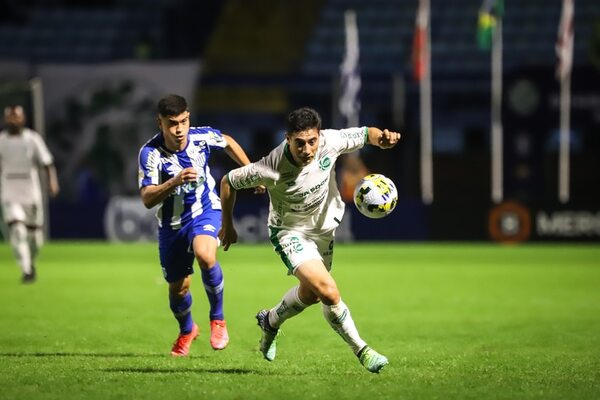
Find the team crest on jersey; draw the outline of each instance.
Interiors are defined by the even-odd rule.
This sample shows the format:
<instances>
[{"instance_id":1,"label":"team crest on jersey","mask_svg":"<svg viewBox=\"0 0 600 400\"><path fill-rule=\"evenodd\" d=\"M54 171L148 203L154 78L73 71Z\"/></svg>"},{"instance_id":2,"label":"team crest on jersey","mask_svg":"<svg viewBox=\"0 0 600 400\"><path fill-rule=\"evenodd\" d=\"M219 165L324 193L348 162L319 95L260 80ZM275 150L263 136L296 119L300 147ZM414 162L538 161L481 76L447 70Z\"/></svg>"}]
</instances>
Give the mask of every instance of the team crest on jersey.
<instances>
[{"instance_id":1,"label":"team crest on jersey","mask_svg":"<svg viewBox=\"0 0 600 400\"><path fill-rule=\"evenodd\" d=\"M192 182L187 182L179 186L174 189L173 194L178 195L191 193L196 191L196 189L204 182L202 181L194 181Z\"/></svg>"},{"instance_id":2,"label":"team crest on jersey","mask_svg":"<svg viewBox=\"0 0 600 400\"><path fill-rule=\"evenodd\" d=\"M331 160L327 155L319 160L319 168L324 171L324 170L328 169L331 165Z\"/></svg>"},{"instance_id":3,"label":"team crest on jersey","mask_svg":"<svg viewBox=\"0 0 600 400\"><path fill-rule=\"evenodd\" d=\"M196 146L200 151L205 149L207 146L207 145L206 141L202 140L196 140L198 141L193 141L194 146Z\"/></svg>"}]
</instances>

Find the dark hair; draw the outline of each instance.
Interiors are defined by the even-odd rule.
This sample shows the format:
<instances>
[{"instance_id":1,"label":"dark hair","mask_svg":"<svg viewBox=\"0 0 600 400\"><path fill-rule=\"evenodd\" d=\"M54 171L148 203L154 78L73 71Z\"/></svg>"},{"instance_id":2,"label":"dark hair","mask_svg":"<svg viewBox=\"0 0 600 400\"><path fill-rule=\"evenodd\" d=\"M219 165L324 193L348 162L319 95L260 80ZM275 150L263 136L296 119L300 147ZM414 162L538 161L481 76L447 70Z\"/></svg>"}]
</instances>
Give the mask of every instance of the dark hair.
<instances>
[{"instance_id":1,"label":"dark hair","mask_svg":"<svg viewBox=\"0 0 600 400\"><path fill-rule=\"evenodd\" d=\"M176 116L188 110L188 106L185 98L175 94L171 94L166 96L159 100L157 108L159 115L164 116Z\"/></svg>"},{"instance_id":2,"label":"dark hair","mask_svg":"<svg viewBox=\"0 0 600 400\"><path fill-rule=\"evenodd\" d=\"M288 114L287 121L287 133L290 134L301 132L314 128L320 131L321 127L321 118L317 111L311 108L307 107L304 107L297 109Z\"/></svg>"}]
</instances>

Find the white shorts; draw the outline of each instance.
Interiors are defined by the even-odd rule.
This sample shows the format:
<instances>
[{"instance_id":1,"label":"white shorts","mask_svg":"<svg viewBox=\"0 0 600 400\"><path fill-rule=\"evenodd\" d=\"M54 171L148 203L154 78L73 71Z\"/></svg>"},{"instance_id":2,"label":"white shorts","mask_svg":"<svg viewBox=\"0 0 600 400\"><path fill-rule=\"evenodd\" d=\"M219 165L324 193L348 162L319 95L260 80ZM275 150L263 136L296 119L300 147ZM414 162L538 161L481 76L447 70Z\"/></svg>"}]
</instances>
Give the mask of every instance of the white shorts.
<instances>
[{"instance_id":1,"label":"white shorts","mask_svg":"<svg viewBox=\"0 0 600 400\"><path fill-rule=\"evenodd\" d=\"M288 270L288 274L294 274L296 269L305 262L311 260L321 260L329 272L332 266L335 230L315 235L308 234L303 232L288 230L279 228L269 227L270 235L270 240L274 247L275 251L281 258Z\"/></svg>"},{"instance_id":2,"label":"white shorts","mask_svg":"<svg viewBox=\"0 0 600 400\"><path fill-rule=\"evenodd\" d=\"M2 212L4 220L7 225L14 222L23 222L27 227L34 228L41 228L43 225L43 209L41 205L31 204L25 204L13 202L4 202L2 205Z\"/></svg>"}]
</instances>

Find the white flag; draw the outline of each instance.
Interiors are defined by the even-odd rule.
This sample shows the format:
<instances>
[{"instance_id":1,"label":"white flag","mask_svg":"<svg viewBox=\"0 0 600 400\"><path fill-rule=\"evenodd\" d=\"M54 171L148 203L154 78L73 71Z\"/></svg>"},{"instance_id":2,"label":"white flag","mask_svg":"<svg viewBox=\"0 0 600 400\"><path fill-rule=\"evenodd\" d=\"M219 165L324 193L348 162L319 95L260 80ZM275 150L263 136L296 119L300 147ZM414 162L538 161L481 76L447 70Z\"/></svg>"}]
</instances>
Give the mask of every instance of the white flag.
<instances>
[{"instance_id":1,"label":"white flag","mask_svg":"<svg viewBox=\"0 0 600 400\"><path fill-rule=\"evenodd\" d=\"M562 12L558 32L558 36L556 46L556 53L558 58L558 62L556 74L559 80L563 80L571 73L573 57L573 50L574 36L573 27L574 5L574 0L563 0Z\"/></svg>"},{"instance_id":2,"label":"white flag","mask_svg":"<svg viewBox=\"0 0 600 400\"><path fill-rule=\"evenodd\" d=\"M350 126L358 126L359 120L360 103L358 96L361 86L361 79L359 73L359 50L358 31L356 19L356 13L352 10L345 11L345 23L346 43L344 59L340 67L341 80L340 85L341 93L338 104L340 113L346 118L346 123Z\"/></svg>"}]
</instances>

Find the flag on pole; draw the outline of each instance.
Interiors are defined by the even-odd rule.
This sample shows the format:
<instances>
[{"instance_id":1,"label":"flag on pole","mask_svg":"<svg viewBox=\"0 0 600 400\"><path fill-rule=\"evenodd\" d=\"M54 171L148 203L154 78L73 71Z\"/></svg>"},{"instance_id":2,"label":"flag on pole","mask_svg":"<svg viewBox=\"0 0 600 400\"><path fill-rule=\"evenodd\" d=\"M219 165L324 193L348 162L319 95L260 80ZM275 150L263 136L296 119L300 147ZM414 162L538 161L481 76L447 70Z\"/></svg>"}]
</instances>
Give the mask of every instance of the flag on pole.
<instances>
[{"instance_id":1,"label":"flag on pole","mask_svg":"<svg viewBox=\"0 0 600 400\"><path fill-rule=\"evenodd\" d=\"M556 47L556 52L558 59L556 71L556 76L560 83L560 132L558 193L560 202L565 203L569 201L570 195L570 119L571 97L571 74L573 59L573 54L574 34L573 30L574 8L574 0L563 0L561 16L558 32Z\"/></svg>"},{"instance_id":2,"label":"flag on pole","mask_svg":"<svg viewBox=\"0 0 600 400\"><path fill-rule=\"evenodd\" d=\"M427 33L429 22L430 9L428 0L419 0L415 22L415 30L413 40L412 58L413 66L413 77L415 81L420 81L424 76L427 65L426 52L426 48L430 45L427 41Z\"/></svg>"},{"instance_id":3,"label":"flag on pole","mask_svg":"<svg viewBox=\"0 0 600 400\"><path fill-rule=\"evenodd\" d=\"M430 0L419 0L415 22L415 31L413 41L413 51L412 55L413 67L413 78L419 82L420 94L420 158L421 192L423 202L430 205L433 201L433 167L432 144L432 131L431 82L430 59L431 55L430 48Z\"/></svg>"},{"instance_id":4,"label":"flag on pole","mask_svg":"<svg viewBox=\"0 0 600 400\"><path fill-rule=\"evenodd\" d=\"M484 0L479 11L477 34L477 43L482 50L489 50L491 47L494 30L495 30L498 22L498 18L502 18L504 11L504 7L503 0Z\"/></svg>"},{"instance_id":5,"label":"flag on pole","mask_svg":"<svg viewBox=\"0 0 600 400\"><path fill-rule=\"evenodd\" d=\"M477 32L477 42L479 47L483 50L489 51L491 48L491 73L492 77L491 82L491 196L493 201L499 204L503 199L503 131L501 110L502 104L502 57L503 49L502 26L502 17L504 13L504 4L503 0L484 0L480 8L479 12Z\"/></svg>"},{"instance_id":6,"label":"flag on pole","mask_svg":"<svg viewBox=\"0 0 600 400\"><path fill-rule=\"evenodd\" d=\"M561 16L558 30L558 34L556 46L556 54L558 58L557 70L556 71L557 78L561 81L565 80L567 76L571 73L573 56L573 51L574 37L573 26L574 4L573 0L563 0Z\"/></svg>"},{"instance_id":7,"label":"flag on pole","mask_svg":"<svg viewBox=\"0 0 600 400\"><path fill-rule=\"evenodd\" d=\"M345 15L345 53L344 58L340 66L340 96L338 100L338 106L340 114L345 117L346 126L351 127L355 127L359 125L360 102L358 97L361 86L361 80L359 72L359 38L357 25L356 14L353 10L346 10ZM339 177L340 181L340 191L342 198L345 202L351 203L353 199L354 188L361 178L368 174L368 170L360 158L358 152L346 154L341 160L341 165Z\"/></svg>"},{"instance_id":8,"label":"flag on pole","mask_svg":"<svg viewBox=\"0 0 600 400\"><path fill-rule=\"evenodd\" d=\"M347 126L357 126L359 122L360 103L358 96L361 86L361 79L359 73L359 48L358 31L356 19L356 13L352 10L346 10L345 15L345 32L346 40L344 60L340 66L340 72L341 78L340 87L341 93L338 104L340 114L346 118Z\"/></svg>"}]
</instances>

